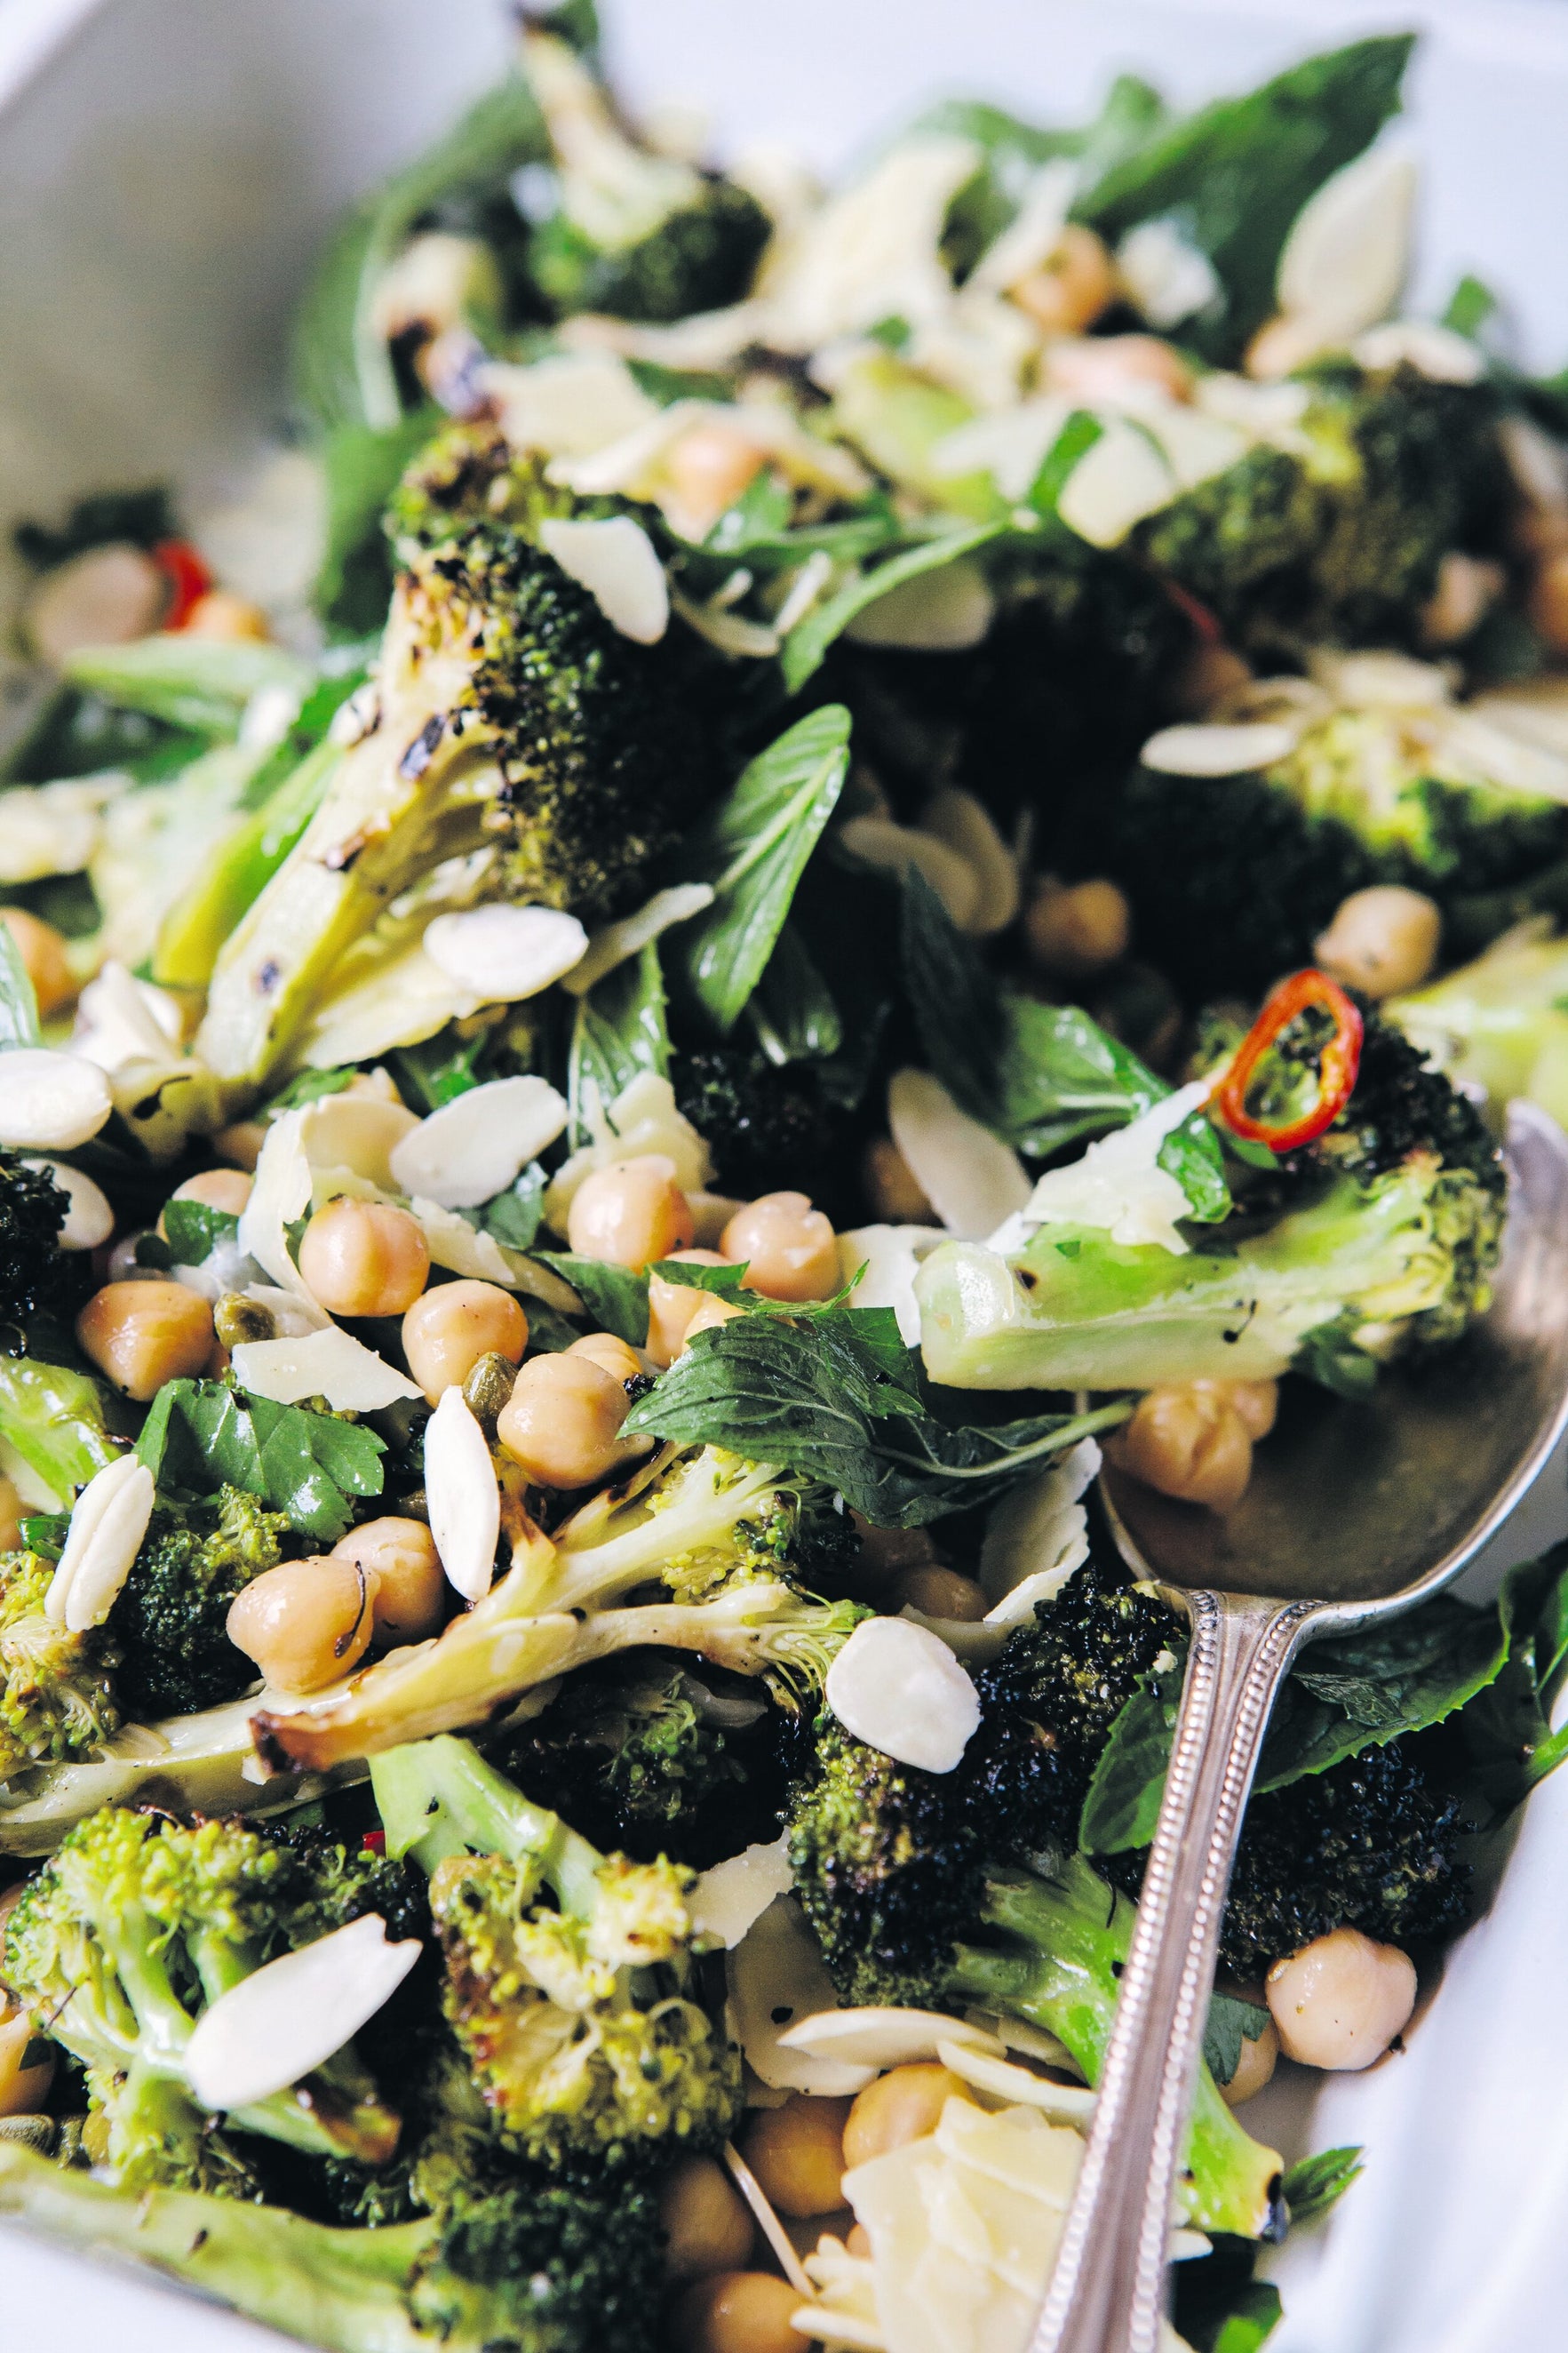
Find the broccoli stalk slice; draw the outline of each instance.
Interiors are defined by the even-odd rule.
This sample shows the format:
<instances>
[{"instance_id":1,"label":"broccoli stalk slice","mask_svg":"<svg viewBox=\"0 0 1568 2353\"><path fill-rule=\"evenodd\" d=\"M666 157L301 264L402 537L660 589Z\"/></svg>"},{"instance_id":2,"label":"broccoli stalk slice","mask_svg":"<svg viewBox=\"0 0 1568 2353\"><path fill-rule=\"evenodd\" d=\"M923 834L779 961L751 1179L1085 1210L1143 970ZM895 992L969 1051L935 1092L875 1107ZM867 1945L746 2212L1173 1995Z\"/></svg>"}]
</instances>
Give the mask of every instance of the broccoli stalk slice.
<instances>
[{"instance_id":1,"label":"broccoli stalk slice","mask_svg":"<svg viewBox=\"0 0 1568 2353\"><path fill-rule=\"evenodd\" d=\"M1091 2084L1099 2080L1115 2015L1119 1977L1131 1947L1136 1908L1107 1886L1080 1856L1073 1856L1057 1880L1042 1881L1022 1873L988 1875L980 1918L1010 1941L999 1949L961 1944L947 1992L1004 2010L1058 2037ZM1280 2235L1280 2157L1251 2138L1224 2103L1206 2066L1200 2062L1189 2129L1183 2184L1188 2217L1194 2228L1258 2239Z\"/></svg>"},{"instance_id":2,"label":"broccoli stalk slice","mask_svg":"<svg viewBox=\"0 0 1568 2353\"><path fill-rule=\"evenodd\" d=\"M1216 1239L1179 1256L1157 1245L1119 1245L1101 1229L1043 1225L1014 1258L969 1243L947 1243L926 1261L916 1278L925 1364L933 1379L960 1388L1142 1388L1198 1377L1267 1379L1287 1371L1310 1334L1352 1313L1357 1324L1400 1323L1442 1306L1458 1269L1442 1231L1436 1160L1419 1156L1367 1186L1342 1178L1319 1201L1232 1245L1218 1229Z\"/></svg>"},{"instance_id":3,"label":"broccoli stalk slice","mask_svg":"<svg viewBox=\"0 0 1568 2353\"><path fill-rule=\"evenodd\" d=\"M326 793L343 755L337 744L323 739L278 785L260 807L241 817L216 848L191 884L163 914L151 960L155 981L172 987L200 988L206 987L225 944L305 831Z\"/></svg>"},{"instance_id":4,"label":"broccoli stalk slice","mask_svg":"<svg viewBox=\"0 0 1568 2353\"><path fill-rule=\"evenodd\" d=\"M120 2192L84 2172L63 2169L15 2144L0 2144L0 2211L64 2244L89 2251L110 2250L156 2267L289 2336L343 2353L429 2353L431 2337L420 2327L407 2300L409 2286L437 2244L439 2230L433 2217L375 2230L344 2231L311 2222L286 2211L178 2189L154 2189L138 2196ZM445 2353L481 2353L490 2338L482 2307L445 2338Z\"/></svg>"}]
</instances>

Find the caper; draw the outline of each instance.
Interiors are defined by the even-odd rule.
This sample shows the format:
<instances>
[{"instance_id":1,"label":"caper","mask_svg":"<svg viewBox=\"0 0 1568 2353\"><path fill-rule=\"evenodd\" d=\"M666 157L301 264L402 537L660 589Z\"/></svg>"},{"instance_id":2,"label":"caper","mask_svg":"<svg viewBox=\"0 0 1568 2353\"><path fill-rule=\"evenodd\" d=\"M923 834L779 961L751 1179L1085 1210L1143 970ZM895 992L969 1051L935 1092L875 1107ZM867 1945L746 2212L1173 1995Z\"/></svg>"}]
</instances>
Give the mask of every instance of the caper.
<instances>
[{"instance_id":1,"label":"caper","mask_svg":"<svg viewBox=\"0 0 1568 2353\"><path fill-rule=\"evenodd\" d=\"M462 1384L463 1398L481 1424L492 1425L510 1398L518 1370L516 1364L502 1354L492 1350L478 1358Z\"/></svg>"},{"instance_id":2,"label":"caper","mask_svg":"<svg viewBox=\"0 0 1568 2353\"><path fill-rule=\"evenodd\" d=\"M268 1340L276 1337L276 1324L272 1313L267 1306L238 1293L226 1293L220 1296L214 1310L215 1331L223 1346L231 1351L239 1345Z\"/></svg>"}]
</instances>

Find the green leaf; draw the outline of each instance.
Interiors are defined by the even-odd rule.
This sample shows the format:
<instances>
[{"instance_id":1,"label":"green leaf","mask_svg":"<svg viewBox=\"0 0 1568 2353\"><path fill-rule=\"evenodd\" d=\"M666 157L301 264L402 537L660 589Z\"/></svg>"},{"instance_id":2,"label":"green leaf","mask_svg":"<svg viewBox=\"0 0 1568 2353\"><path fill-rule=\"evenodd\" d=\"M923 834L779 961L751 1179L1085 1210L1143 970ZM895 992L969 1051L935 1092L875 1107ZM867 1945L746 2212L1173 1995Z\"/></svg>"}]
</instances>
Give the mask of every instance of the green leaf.
<instances>
[{"instance_id":1,"label":"green leaf","mask_svg":"<svg viewBox=\"0 0 1568 2353\"><path fill-rule=\"evenodd\" d=\"M1244 2041L1258 2042L1270 2023L1270 2011L1264 2006L1216 1992L1211 1996L1203 2044L1203 2057L1217 2084L1228 2084L1235 2076Z\"/></svg>"},{"instance_id":2,"label":"green leaf","mask_svg":"<svg viewBox=\"0 0 1568 2353\"><path fill-rule=\"evenodd\" d=\"M326 430L356 423L383 430L397 426L403 410L392 356L375 329L372 308L376 284L423 214L444 202L464 197L480 199L500 190L521 165L550 157L549 139L532 94L521 72L515 72L479 100L451 130L359 206L337 236L310 284L296 324L294 375L302 401Z\"/></svg>"},{"instance_id":3,"label":"green leaf","mask_svg":"<svg viewBox=\"0 0 1568 2353\"><path fill-rule=\"evenodd\" d=\"M1439 322L1452 332L1471 340L1477 339L1500 309L1499 301L1492 290L1475 275L1466 273L1458 280Z\"/></svg>"},{"instance_id":4,"label":"green leaf","mask_svg":"<svg viewBox=\"0 0 1568 2353\"><path fill-rule=\"evenodd\" d=\"M182 632L160 632L130 643L79 649L66 657L65 674L76 684L91 690L110 702L191 731L212 741L233 741L252 696L277 687L301 700L312 681L309 664L275 644L202 637Z\"/></svg>"},{"instance_id":5,"label":"green leaf","mask_svg":"<svg viewBox=\"0 0 1568 2353\"><path fill-rule=\"evenodd\" d=\"M1152 1843L1160 1809L1182 1689L1186 1644L1173 1630L1174 1667L1162 1674L1144 1678L1119 1713L1096 1765L1080 1816L1079 1844L1089 1854L1110 1854L1140 1850Z\"/></svg>"},{"instance_id":6,"label":"green leaf","mask_svg":"<svg viewBox=\"0 0 1568 2353\"><path fill-rule=\"evenodd\" d=\"M41 1557L58 1560L61 1556L68 1535L70 1515L68 1512L24 1515L19 1521L18 1528L23 1546Z\"/></svg>"},{"instance_id":7,"label":"green leaf","mask_svg":"<svg viewBox=\"0 0 1568 2353\"><path fill-rule=\"evenodd\" d=\"M402 1095L427 1114L480 1084L479 1067L489 1042L488 1032L482 1029L468 1039L459 1039L454 1027L450 1025L425 1042L401 1049L389 1058Z\"/></svg>"},{"instance_id":8,"label":"green leaf","mask_svg":"<svg viewBox=\"0 0 1568 2353\"><path fill-rule=\"evenodd\" d=\"M1363 2150L1360 2147L1343 2146L1305 2158L1286 2171L1281 2189L1289 2210L1290 2227L1296 2229L1327 2212L1363 2171Z\"/></svg>"},{"instance_id":9,"label":"green leaf","mask_svg":"<svg viewBox=\"0 0 1568 2353\"><path fill-rule=\"evenodd\" d=\"M1254 2281L1244 2290L1203 2353L1254 2353L1265 2343L1284 2314L1279 2291L1271 2283Z\"/></svg>"},{"instance_id":10,"label":"green leaf","mask_svg":"<svg viewBox=\"0 0 1568 2353\"><path fill-rule=\"evenodd\" d=\"M41 1030L35 991L16 940L8 927L0 923L0 1050L35 1047L40 1043Z\"/></svg>"},{"instance_id":11,"label":"green leaf","mask_svg":"<svg viewBox=\"0 0 1568 2353\"><path fill-rule=\"evenodd\" d=\"M342 423L328 435L322 452L327 500L326 543L311 599L328 627L353 637L379 629L384 621L392 587L393 564L381 525L384 510L408 464L444 420L440 411L426 406L384 428L356 422Z\"/></svg>"},{"instance_id":12,"label":"green leaf","mask_svg":"<svg viewBox=\"0 0 1568 2353\"><path fill-rule=\"evenodd\" d=\"M283 1406L216 1382L179 1379L163 1384L153 1403L135 1451L160 1485L198 1494L213 1493L226 1483L259 1497L300 1532L335 1542L353 1520L351 1500L382 1493L384 1441L368 1428L307 1408Z\"/></svg>"},{"instance_id":13,"label":"green leaf","mask_svg":"<svg viewBox=\"0 0 1568 2353\"><path fill-rule=\"evenodd\" d=\"M102 1397L96 1384L84 1374L27 1356L0 1356L0 1442L14 1451L42 1481L58 1504L68 1505L74 1493L123 1450L108 1437Z\"/></svg>"},{"instance_id":14,"label":"green leaf","mask_svg":"<svg viewBox=\"0 0 1568 2353\"><path fill-rule=\"evenodd\" d=\"M355 1065L328 1069L301 1071L263 1106L264 1111L279 1111L300 1106L346 1090L360 1072Z\"/></svg>"},{"instance_id":15,"label":"green leaf","mask_svg":"<svg viewBox=\"0 0 1568 2353\"><path fill-rule=\"evenodd\" d=\"M610 1332L636 1347L646 1345L648 1328L648 1281L647 1272L567 1252L541 1251L534 1254L578 1292L593 1327Z\"/></svg>"},{"instance_id":16,"label":"green leaf","mask_svg":"<svg viewBox=\"0 0 1568 2353\"><path fill-rule=\"evenodd\" d=\"M174 1264L198 1265L204 1262L219 1242L232 1238L237 1233L238 1217L199 1201L171 1198L165 1205L163 1213L170 1261Z\"/></svg>"},{"instance_id":17,"label":"green leaf","mask_svg":"<svg viewBox=\"0 0 1568 2353\"><path fill-rule=\"evenodd\" d=\"M537 1237L542 1216L542 1207L549 1178L537 1160L523 1169L510 1187L490 1199L471 1215L479 1229L489 1233L503 1246L525 1251L531 1249Z\"/></svg>"},{"instance_id":18,"label":"green leaf","mask_svg":"<svg viewBox=\"0 0 1568 2353\"><path fill-rule=\"evenodd\" d=\"M826 1060L838 1053L844 1040L844 1027L837 1003L794 923L784 923L777 944L747 1009L760 1044L771 1060L779 1065L800 1060Z\"/></svg>"},{"instance_id":19,"label":"green leaf","mask_svg":"<svg viewBox=\"0 0 1568 2353\"><path fill-rule=\"evenodd\" d=\"M1074 411L1069 415L1042 462L1025 502L1044 518L1056 518L1061 493L1080 459L1101 437L1105 428L1100 419L1089 411Z\"/></svg>"},{"instance_id":20,"label":"green leaf","mask_svg":"<svg viewBox=\"0 0 1568 2353\"><path fill-rule=\"evenodd\" d=\"M774 953L798 883L842 790L848 768L849 712L841 705L829 704L809 713L748 765L731 791L698 828L682 859L679 879L709 882L716 892L713 905L680 928L672 950L692 991L721 1032L731 1029Z\"/></svg>"},{"instance_id":21,"label":"green leaf","mask_svg":"<svg viewBox=\"0 0 1568 2353\"><path fill-rule=\"evenodd\" d=\"M568 1063L568 1093L574 1139L585 1133L591 1089L601 1105L610 1103L643 1071L668 1077L670 1050L664 984L658 941L651 941L577 999Z\"/></svg>"},{"instance_id":22,"label":"green leaf","mask_svg":"<svg viewBox=\"0 0 1568 2353\"><path fill-rule=\"evenodd\" d=\"M1499 1597L1499 1617L1508 1650L1499 1678L1465 1710L1462 1726L1476 1788L1500 1820L1568 1757L1568 1731L1552 1731L1551 1719L1568 1666L1568 1544L1562 1544L1536 1561L1521 1564L1508 1574Z\"/></svg>"},{"instance_id":23,"label":"green leaf","mask_svg":"<svg viewBox=\"0 0 1568 2353\"><path fill-rule=\"evenodd\" d=\"M991 542L1011 527L1009 523L993 521L946 533L908 548L858 575L809 614L786 638L780 659L785 685L790 695L798 692L821 664L832 644L859 612L905 582L940 569Z\"/></svg>"},{"instance_id":24,"label":"green leaf","mask_svg":"<svg viewBox=\"0 0 1568 2353\"><path fill-rule=\"evenodd\" d=\"M1298 64L1249 95L1217 102L1161 132L1110 168L1079 198L1074 212L1114 244L1140 222L1172 215L1213 264L1226 293L1220 316L1193 321L1185 332L1205 358L1223 364L1238 359L1250 337L1276 310L1275 276L1287 237L1306 202L1331 175L1362 153L1400 106L1400 86L1414 44L1413 35L1368 38Z\"/></svg>"},{"instance_id":25,"label":"green leaf","mask_svg":"<svg viewBox=\"0 0 1568 2353\"><path fill-rule=\"evenodd\" d=\"M1081 1417L1048 1414L985 1428L950 1425L930 1411L917 1355L904 1346L891 1310L830 1307L795 1318L752 1313L700 1335L633 1409L625 1426L626 1435L651 1434L686 1445L711 1442L754 1461L771 1461L827 1483L879 1526L915 1526L969 1504L993 1501L1045 1459L1093 1430L1125 1418L1126 1407L1111 1406Z\"/></svg>"}]
</instances>

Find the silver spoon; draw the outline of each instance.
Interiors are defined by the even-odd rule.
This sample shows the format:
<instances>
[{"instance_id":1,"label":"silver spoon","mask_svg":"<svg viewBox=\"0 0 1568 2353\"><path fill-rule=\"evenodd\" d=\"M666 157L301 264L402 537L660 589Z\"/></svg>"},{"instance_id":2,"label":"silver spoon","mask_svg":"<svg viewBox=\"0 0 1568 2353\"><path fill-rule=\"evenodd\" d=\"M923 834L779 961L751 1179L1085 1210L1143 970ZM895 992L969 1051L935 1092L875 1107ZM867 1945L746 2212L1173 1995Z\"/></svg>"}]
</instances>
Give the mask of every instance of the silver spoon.
<instances>
[{"instance_id":1,"label":"silver spoon","mask_svg":"<svg viewBox=\"0 0 1568 2353\"><path fill-rule=\"evenodd\" d=\"M1290 1662L1307 1641L1361 1629L1405 1610L1452 1580L1508 1517L1547 1461L1568 1420L1568 1138L1546 1114L1520 1103L1508 1114L1509 1222L1492 1308L1449 1357L1415 1377L1385 1376L1369 1401L1350 1404L1297 1384L1277 1430L1259 1449L1244 1501L1223 1519L1107 1473L1101 1484L1119 1549L1141 1577L1152 1577L1192 1620L1191 1651L1168 1775L1085 2155L1055 2269L1028 2353L1156 2353L1163 2309L1171 2211L1232 1861L1272 1704Z\"/></svg>"}]
</instances>

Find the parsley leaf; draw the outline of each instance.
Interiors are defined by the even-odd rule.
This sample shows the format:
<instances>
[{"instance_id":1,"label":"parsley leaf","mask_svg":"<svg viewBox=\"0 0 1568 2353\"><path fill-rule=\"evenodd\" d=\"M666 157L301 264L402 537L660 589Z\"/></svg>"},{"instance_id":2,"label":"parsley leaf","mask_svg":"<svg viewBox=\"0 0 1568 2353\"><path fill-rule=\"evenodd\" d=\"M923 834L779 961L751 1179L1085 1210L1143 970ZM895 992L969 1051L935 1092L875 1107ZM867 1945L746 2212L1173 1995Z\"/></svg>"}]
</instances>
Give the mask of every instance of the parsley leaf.
<instances>
[{"instance_id":1,"label":"parsley leaf","mask_svg":"<svg viewBox=\"0 0 1568 2353\"><path fill-rule=\"evenodd\" d=\"M1217 2084L1228 2084L1235 2076L1244 2041L1258 2041L1271 2021L1268 2007L1216 1992L1211 1998L1203 2042L1203 2057Z\"/></svg>"},{"instance_id":2,"label":"parsley leaf","mask_svg":"<svg viewBox=\"0 0 1568 2353\"><path fill-rule=\"evenodd\" d=\"M153 1400L135 1451L161 1484L190 1493L209 1495L227 1483L260 1498L299 1530L333 1542L346 1532L353 1518L350 1497L370 1497L382 1493L384 1441L367 1428L310 1409L281 1405L219 1383L182 1378L165 1383Z\"/></svg>"}]
</instances>

